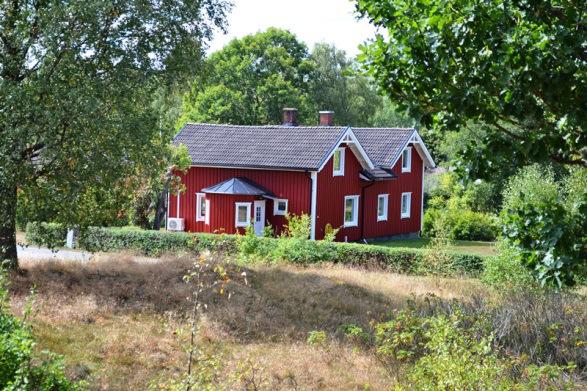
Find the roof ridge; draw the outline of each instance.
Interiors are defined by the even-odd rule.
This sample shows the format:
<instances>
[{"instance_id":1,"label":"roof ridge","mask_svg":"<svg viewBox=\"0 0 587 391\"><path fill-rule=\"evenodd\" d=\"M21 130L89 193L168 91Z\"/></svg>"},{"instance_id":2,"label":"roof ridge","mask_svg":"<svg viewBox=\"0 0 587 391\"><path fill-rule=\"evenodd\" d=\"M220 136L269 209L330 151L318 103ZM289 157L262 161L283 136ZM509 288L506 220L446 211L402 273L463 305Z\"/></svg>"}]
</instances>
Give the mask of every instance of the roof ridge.
<instances>
[{"instance_id":1,"label":"roof ridge","mask_svg":"<svg viewBox=\"0 0 587 391\"><path fill-rule=\"evenodd\" d=\"M278 124L270 125L272 124L260 125L252 125L230 124L222 124L204 123L200 123L188 122L182 127L182 131L187 125L203 126L222 127L245 128L282 128L286 129L305 128L320 128L326 129L333 128L331 129L343 128L347 128L350 126L337 125L339 126L332 126L310 125L299 125L295 126Z\"/></svg>"}]
</instances>

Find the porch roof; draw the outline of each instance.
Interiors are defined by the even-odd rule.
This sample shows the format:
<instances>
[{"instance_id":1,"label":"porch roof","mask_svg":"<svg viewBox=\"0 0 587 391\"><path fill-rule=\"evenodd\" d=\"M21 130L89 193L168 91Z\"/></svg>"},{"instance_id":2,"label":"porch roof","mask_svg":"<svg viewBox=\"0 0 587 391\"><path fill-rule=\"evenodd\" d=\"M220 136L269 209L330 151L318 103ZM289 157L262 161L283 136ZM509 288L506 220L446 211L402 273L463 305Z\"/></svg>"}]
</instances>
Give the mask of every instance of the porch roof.
<instances>
[{"instance_id":1,"label":"porch roof","mask_svg":"<svg viewBox=\"0 0 587 391\"><path fill-rule=\"evenodd\" d=\"M246 178L240 177L236 177L229 179L212 186L202 189L202 193L215 194L238 195L263 196L270 198L275 198L274 194L270 191Z\"/></svg>"}]
</instances>

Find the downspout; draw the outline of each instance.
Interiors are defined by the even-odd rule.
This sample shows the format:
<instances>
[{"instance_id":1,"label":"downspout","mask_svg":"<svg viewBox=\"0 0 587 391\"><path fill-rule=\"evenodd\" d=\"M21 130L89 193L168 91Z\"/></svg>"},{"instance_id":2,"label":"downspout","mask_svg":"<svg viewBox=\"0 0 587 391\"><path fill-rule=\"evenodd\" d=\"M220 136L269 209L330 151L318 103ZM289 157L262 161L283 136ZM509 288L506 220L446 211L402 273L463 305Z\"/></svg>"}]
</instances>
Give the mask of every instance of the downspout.
<instances>
[{"instance_id":1,"label":"downspout","mask_svg":"<svg viewBox=\"0 0 587 391\"><path fill-rule=\"evenodd\" d=\"M368 184L369 185L363 186L362 185L361 194L361 220L360 235L362 240L366 243L366 240L364 235L365 217L365 203L366 205L365 191L367 188L372 186L376 183L373 181Z\"/></svg>"},{"instance_id":2,"label":"downspout","mask_svg":"<svg viewBox=\"0 0 587 391\"><path fill-rule=\"evenodd\" d=\"M317 175L317 171L310 171L311 187L311 203L310 207L311 215L311 226L310 239L315 241L316 237L316 224L317 202L317 182L318 178Z\"/></svg>"}]
</instances>

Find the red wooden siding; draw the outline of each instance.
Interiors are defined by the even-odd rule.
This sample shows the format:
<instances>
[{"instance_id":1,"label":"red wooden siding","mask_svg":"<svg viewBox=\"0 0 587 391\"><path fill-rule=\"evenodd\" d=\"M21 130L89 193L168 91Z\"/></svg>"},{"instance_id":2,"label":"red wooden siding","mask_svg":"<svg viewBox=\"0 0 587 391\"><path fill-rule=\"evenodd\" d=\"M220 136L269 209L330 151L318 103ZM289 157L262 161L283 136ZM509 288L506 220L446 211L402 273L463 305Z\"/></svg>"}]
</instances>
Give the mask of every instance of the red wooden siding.
<instances>
[{"instance_id":1,"label":"red wooden siding","mask_svg":"<svg viewBox=\"0 0 587 391\"><path fill-rule=\"evenodd\" d=\"M185 219L186 230L193 232L216 232L235 233L235 202L253 202L256 197L244 196L235 196L212 194L207 195L207 199L210 200L210 224L208 225L204 222L196 222L196 194L205 188L234 177L245 177L271 191L278 197L288 200L288 212L295 214L309 213L310 205L310 189L311 183L309 174L303 172L268 170L238 169L206 167L193 167L184 175L180 175L182 182L186 187L186 191L180 195L180 217ZM278 233L285 221L284 216L273 216L273 201L266 199L266 218ZM177 199L176 195L170 195L169 217L177 217ZM251 215L254 210L251 206Z\"/></svg>"},{"instance_id":2,"label":"red wooden siding","mask_svg":"<svg viewBox=\"0 0 587 391\"><path fill-rule=\"evenodd\" d=\"M401 157L393 169L396 179L372 183L359 180L359 174L362 169L360 164L354 154L349 148L345 148L345 176L333 176L332 157L318 175L318 182L316 230L316 239L323 239L325 226L329 223L334 228L340 228L337 240L355 241L362 239L361 235L368 239L416 232L420 231L422 186L422 168L423 162L416 150L412 149L412 156L411 173L401 173ZM343 228L344 210L344 197L350 195L359 195L359 214L358 218L359 226ZM377 199L379 194L388 194L388 220L377 222ZM412 192L410 217L401 219L401 195L405 192ZM361 234L361 224L364 230ZM363 220L363 209L365 214Z\"/></svg>"}]
</instances>

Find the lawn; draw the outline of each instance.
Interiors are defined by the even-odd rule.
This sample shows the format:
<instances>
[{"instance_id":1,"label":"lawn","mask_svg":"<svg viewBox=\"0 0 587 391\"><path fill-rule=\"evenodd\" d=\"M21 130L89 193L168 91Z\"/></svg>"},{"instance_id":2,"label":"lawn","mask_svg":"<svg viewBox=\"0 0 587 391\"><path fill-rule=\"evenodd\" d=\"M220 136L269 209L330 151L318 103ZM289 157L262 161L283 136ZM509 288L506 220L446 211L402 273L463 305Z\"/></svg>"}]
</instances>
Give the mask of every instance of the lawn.
<instances>
[{"instance_id":1,"label":"lawn","mask_svg":"<svg viewBox=\"0 0 587 391\"><path fill-rule=\"evenodd\" d=\"M464 253L469 253L479 255L495 255L497 252L494 242L469 241L461 240L456 240L451 247L452 250ZM426 248L430 243L430 239L426 238L419 238L415 239L396 240L378 241L371 243L377 245L392 247L415 248Z\"/></svg>"},{"instance_id":2,"label":"lawn","mask_svg":"<svg viewBox=\"0 0 587 391\"><path fill-rule=\"evenodd\" d=\"M225 289L230 295L209 294L203 299L210 305L199 325L197 370L203 383L212 382L212 389L382 390L389 389L400 374L385 367L370 350L361 349L340 337L340 326L347 324L367 325L396 309L404 307L414 295L435 294L445 299L469 297L486 293L485 288L476 280L409 276L335 266L299 267L288 265L238 267L233 265L227 267L232 280ZM189 305L190 287L182 281L194 259L169 257L158 263L138 263L131 256L112 255L108 258L83 264L54 262L45 263L21 261L24 272L11 275L11 304L15 314L21 315L32 285L36 291L34 310L30 318L39 349L48 349L64 356L67 373L73 378L87 380L92 390L156 389L168 389L169 381L185 371ZM324 330L327 336L326 342L317 346L307 343L308 335L312 330Z\"/></svg>"}]
</instances>

